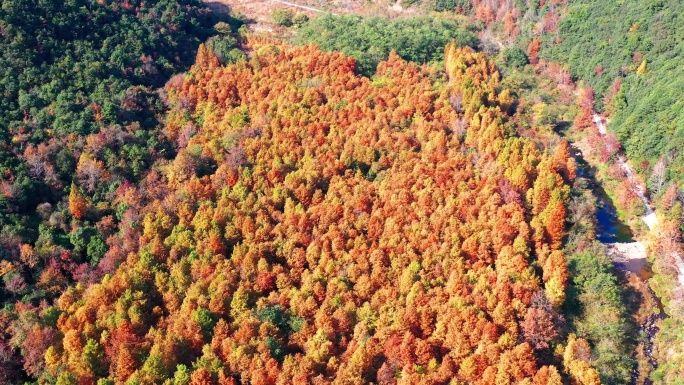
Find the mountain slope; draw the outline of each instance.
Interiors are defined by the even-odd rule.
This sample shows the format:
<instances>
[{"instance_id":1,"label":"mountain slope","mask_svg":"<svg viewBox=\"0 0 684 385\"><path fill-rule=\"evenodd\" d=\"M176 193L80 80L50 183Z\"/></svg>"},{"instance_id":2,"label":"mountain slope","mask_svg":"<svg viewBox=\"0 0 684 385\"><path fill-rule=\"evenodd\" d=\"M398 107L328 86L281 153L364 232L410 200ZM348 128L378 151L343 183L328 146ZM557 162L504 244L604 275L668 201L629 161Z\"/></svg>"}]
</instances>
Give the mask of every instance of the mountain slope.
<instances>
[{"instance_id":1,"label":"mountain slope","mask_svg":"<svg viewBox=\"0 0 684 385\"><path fill-rule=\"evenodd\" d=\"M200 381L275 383L316 378L318 382L388 382L398 375L416 381L446 383L453 378L478 383L495 381L560 381L559 371L539 359L560 339L557 311L564 301L567 272L561 245L569 181L574 177L574 164L566 152L542 153L533 141L515 136L506 113L513 101L508 90L499 91L497 68L484 55L449 45L446 54L446 74L420 68L393 55L379 66L374 82L354 74L355 61L339 53L325 54L312 47L295 48L252 41L253 59L223 68L208 49L200 48L197 62L185 77L174 79L166 88L173 106L166 123L165 134L178 144L178 156L170 164L160 164L140 189L122 186L117 204L126 206L121 234L103 262L123 265L97 285L69 289L59 300L61 340L46 351L47 372L63 380L90 383L100 376L113 380L155 384L173 376ZM572 339L566 354L571 375L599 381L583 355L586 341Z\"/></svg>"}]
</instances>

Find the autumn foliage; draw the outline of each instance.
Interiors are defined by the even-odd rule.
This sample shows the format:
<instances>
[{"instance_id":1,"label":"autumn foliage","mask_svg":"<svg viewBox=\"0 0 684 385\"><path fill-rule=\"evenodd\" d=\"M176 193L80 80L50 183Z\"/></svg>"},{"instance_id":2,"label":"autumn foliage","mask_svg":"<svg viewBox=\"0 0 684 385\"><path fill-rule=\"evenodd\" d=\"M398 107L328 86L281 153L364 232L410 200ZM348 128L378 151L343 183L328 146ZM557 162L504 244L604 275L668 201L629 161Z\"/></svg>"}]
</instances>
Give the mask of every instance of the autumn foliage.
<instances>
[{"instance_id":1,"label":"autumn foliage","mask_svg":"<svg viewBox=\"0 0 684 385\"><path fill-rule=\"evenodd\" d=\"M529 43L528 48L528 54L530 59L530 63L534 65L538 64L539 60L538 56L541 46L541 41L537 38L535 38Z\"/></svg>"},{"instance_id":2,"label":"autumn foliage","mask_svg":"<svg viewBox=\"0 0 684 385\"><path fill-rule=\"evenodd\" d=\"M99 377L121 383L155 384L171 378L176 384L397 383L404 383L561 384L561 373L582 374L582 383L595 383L582 358L581 338L565 353L566 370L541 364L537 356L559 342L560 334L556 313L566 297L567 267L561 249L569 190L576 169L565 145L552 152L530 139L519 138L507 112L513 100L509 91L501 89L497 68L483 54L450 45L445 50L445 71L407 63L394 54L379 65L373 80L354 74L355 60L338 53L323 53L313 46L297 48L251 39L251 60L221 67L210 49L200 48L197 62L188 74L172 80L165 89L172 107L166 121L165 134L177 147L175 160L158 164L140 186L120 185L116 203L125 209L119 231L107 241L110 246L99 267L108 273L99 284L70 287L59 299L58 333L45 354L47 372L67 383L95 384ZM74 187L72 214L78 218L83 206ZM98 165L84 160L84 169L99 173Z\"/></svg>"},{"instance_id":3,"label":"autumn foliage","mask_svg":"<svg viewBox=\"0 0 684 385\"><path fill-rule=\"evenodd\" d=\"M86 215L88 206L86 198L82 194L74 183L71 184L69 199L69 210L72 216L77 219L82 219Z\"/></svg>"}]
</instances>

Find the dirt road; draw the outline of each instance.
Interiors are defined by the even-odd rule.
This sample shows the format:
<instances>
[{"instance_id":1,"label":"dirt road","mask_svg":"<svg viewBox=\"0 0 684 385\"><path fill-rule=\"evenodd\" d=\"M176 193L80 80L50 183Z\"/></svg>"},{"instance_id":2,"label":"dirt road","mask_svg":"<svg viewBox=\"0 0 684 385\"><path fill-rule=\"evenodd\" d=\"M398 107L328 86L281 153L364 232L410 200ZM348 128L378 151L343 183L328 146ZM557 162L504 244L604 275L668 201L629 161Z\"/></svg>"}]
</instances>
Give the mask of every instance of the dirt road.
<instances>
[{"instance_id":1,"label":"dirt road","mask_svg":"<svg viewBox=\"0 0 684 385\"><path fill-rule=\"evenodd\" d=\"M310 7L297 4L285 1L279 0L270 0L270 1L290 6L302 9L319 13L325 13L325 11Z\"/></svg>"}]
</instances>

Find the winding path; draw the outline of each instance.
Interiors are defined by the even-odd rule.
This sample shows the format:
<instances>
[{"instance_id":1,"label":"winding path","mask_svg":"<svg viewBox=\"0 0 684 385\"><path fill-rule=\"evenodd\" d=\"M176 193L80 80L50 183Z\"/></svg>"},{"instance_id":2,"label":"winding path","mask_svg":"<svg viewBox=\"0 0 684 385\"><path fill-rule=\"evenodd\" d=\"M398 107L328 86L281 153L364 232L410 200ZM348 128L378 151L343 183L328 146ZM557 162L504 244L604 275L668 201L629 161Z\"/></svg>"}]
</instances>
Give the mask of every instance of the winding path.
<instances>
[{"instance_id":1,"label":"winding path","mask_svg":"<svg viewBox=\"0 0 684 385\"><path fill-rule=\"evenodd\" d=\"M285 1L279 0L270 0L274 2L275 2L294 7L319 13L326 13L326 11L321 10L314 8L293 3ZM334 12L333 15L335 15Z\"/></svg>"}]
</instances>

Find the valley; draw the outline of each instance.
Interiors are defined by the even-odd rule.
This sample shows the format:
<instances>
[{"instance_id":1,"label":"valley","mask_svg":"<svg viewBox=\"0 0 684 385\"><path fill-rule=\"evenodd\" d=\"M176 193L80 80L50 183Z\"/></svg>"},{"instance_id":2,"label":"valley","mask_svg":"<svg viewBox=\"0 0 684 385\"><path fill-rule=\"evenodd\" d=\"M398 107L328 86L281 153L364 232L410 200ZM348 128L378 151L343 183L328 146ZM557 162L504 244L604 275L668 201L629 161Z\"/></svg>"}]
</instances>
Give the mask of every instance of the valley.
<instances>
[{"instance_id":1,"label":"valley","mask_svg":"<svg viewBox=\"0 0 684 385\"><path fill-rule=\"evenodd\" d=\"M648 280L653 277L652 264L648 259L647 249L643 242L634 239L632 230L618 218L617 210L608 196L596 180L592 189L597 197L598 207L597 213L598 238L606 247L609 255L622 276L622 284L636 291L641 298L637 304L637 311L633 314L639 326L638 332L645 337L634 353L633 358L638 361L648 360L648 366L635 365L630 384L653 384L647 379L650 372L657 367L658 363L653 351L655 339L659 330L658 323L666 317L661 301L649 286ZM633 190L643 202L646 215L641 218L651 230L655 225L655 214L643 192L643 188L634 176L626 159L623 155L617 154L617 160ZM594 114L593 119L600 135L606 135L607 131L600 116ZM580 160L579 164L586 163Z\"/></svg>"},{"instance_id":2,"label":"valley","mask_svg":"<svg viewBox=\"0 0 684 385\"><path fill-rule=\"evenodd\" d=\"M684 383L684 162L683 46L684 6L676 0L221 0L72 0L65 2L6 0L0 5L0 265L0 383L11 385L411 385L652 385Z\"/></svg>"}]
</instances>

